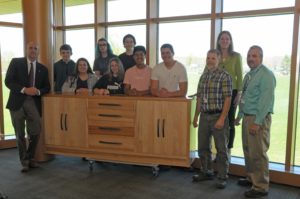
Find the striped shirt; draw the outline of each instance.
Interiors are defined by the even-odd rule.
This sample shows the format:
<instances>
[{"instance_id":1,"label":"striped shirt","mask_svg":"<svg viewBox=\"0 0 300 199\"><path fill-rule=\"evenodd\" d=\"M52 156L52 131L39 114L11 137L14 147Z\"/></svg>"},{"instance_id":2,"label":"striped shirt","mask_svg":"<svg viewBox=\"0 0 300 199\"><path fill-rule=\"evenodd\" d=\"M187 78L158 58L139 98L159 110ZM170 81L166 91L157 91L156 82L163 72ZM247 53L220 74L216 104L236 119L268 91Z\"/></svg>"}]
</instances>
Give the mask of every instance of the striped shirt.
<instances>
[{"instance_id":1,"label":"striped shirt","mask_svg":"<svg viewBox=\"0 0 300 199\"><path fill-rule=\"evenodd\" d=\"M232 94L232 80L229 74L222 69L218 67L217 69L211 72L207 70L204 71L199 80L197 92L197 97L200 98L201 106L201 112L216 111L221 111L226 97L230 97Z\"/></svg>"}]
</instances>

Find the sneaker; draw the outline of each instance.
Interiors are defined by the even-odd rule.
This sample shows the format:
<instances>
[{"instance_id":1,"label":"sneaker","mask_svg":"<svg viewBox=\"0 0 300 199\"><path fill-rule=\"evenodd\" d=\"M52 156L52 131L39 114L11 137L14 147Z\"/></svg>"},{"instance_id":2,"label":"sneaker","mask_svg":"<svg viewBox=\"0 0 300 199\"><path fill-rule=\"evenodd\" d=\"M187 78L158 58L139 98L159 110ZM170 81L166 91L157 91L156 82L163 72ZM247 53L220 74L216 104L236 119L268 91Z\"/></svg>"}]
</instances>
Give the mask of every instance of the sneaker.
<instances>
[{"instance_id":1,"label":"sneaker","mask_svg":"<svg viewBox=\"0 0 300 199\"><path fill-rule=\"evenodd\" d=\"M241 177L238 181L238 185L246 187L251 187L252 185L252 181L251 183L248 179L242 178Z\"/></svg>"},{"instance_id":2,"label":"sneaker","mask_svg":"<svg viewBox=\"0 0 300 199\"><path fill-rule=\"evenodd\" d=\"M222 179L219 179L216 185L217 188L220 189L224 189L226 187L227 183L227 181Z\"/></svg>"},{"instance_id":3,"label":"sneaker","mask_svg":"<svg viewBox=\"0 0 300 199\"><path fill-rule=\"evenodd\" d=\"M201 173L203 172L200 173L193 176L193 182L197 182L209 180L213 180L213 174L211 173Z\"/></svg>"},{"instance_id":4,"label":"sneaker","mask_svg":"<svg viewBox=\"0 0 300 199\"><path fill-rule=\"evenodd\" d=\"M245 197L250 198L258 198L263 197L268 195L268 192L259 191L252 189L249 190L244 193Z\"/></svg>"}]
</instances>

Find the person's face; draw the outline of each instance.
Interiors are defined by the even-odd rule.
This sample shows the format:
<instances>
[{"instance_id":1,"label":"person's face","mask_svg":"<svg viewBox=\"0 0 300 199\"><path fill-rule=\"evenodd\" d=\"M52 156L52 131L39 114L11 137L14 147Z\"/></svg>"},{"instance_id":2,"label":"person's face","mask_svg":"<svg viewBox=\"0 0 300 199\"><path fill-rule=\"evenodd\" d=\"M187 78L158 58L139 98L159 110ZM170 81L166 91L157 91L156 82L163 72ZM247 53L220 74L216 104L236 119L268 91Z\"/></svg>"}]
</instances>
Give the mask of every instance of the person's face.
<instances>
[{"instance_id":1,"label":"person's face","mask_svg":"<svg viewBox=\"0 0 300 199\"><path fill-rule=\"evenodd\" d=\"M259 66L262 62L262 58L261 57L258 49L257 48L253 48L249 50L247 56L247 63L250 68L250 69L254 69Z\"/></svg>"},{"instance_id":2,"label":"person's face","mask_svg":"<svg viewBox=\"0 0 300 199\"><path fill-rule=\"evenodd\" d=\"M32 60L30 61L35 61L37 58L39 54L39 48L37 44L33 42L31 42L27 44L27 55L28 59Z\"/></svg>"},{"instance_id":3,"label":"person's face","mask_svg":"<svg viewBox=\"0 0 300 199\"><path fill-rule=\"evenodd\" d=\"M67 62L68 61L69 61L72 54L70 50L61 50L60 53L61 56L63 61Z\"/></svg>"},{"instance_id":4,"label":"person's face","mask_svg":"<svg viewBox=\"0 0 300 199\"><path fill-rule=\"evenodd\" d=\"M164 62L168 62L173 61L173 57L174 55L169 48L162 48L161 51L161 57Z\"/></svg>"},{"instance_id":5,"label":"person's face","mask_svg":"<svg viewBox=\"0 0 300 199\"><path fill-rule=\"evenodd\" d=\"M227 33L223 33L220 38L219 40L219 44L221 47L221 49L228 49L231 43L231 40L228 34Z\"/></svg>"},{"instance_id":6,"label":"person's face","mask_svg":"<svg viewBox=\"0 0 300 199\"><path fill-rule=\"evenodd\" d=\"M136 63L137 67L143 67L144 65L145 58L145 54L141 51L138 51L134 53L134 59Z\"/></svg>"},{"instance_id":7,"label":"person's face","mask_svg":"<svg viewBox=\"0 0 300 199\"><path fill-rule=\"evenodd\" d=\"M207 54L206 63L208 70L214 70L218 67L219 61L218 55L215 53L209 53Z\"/></svg>"},{"instance_id":8,"label":"person's face","mask_svg":"<svg viewBox=\"0 0 300 199\"><path fill-rule=\"evenodd\" d=\"M126 50L127 48L129 50L134 48L135 44L134 45L134 40L131 38L126 38L124 42L124 46Z\"/></svg>"},{"instance_id":9,"label":"person's face","mask_svg":"<svg viewBox=\"0 0 300 199\"><path fill-rule=\"evenodd\" d=\"M106 53L107 51L107 45L106 41L99 41L98 43L100 51Z\"/></svg>"},{"instance_id":10,"label":"person's face","mask_svg":"<svg viewBox=\"0 0 300 199\"><path fill-rule=\"evenodd\" d=\"M79 60L78 67L78 72L81 73L87 73L88 67L88 65L86 61L82 60L80 62Z\"/></svg>"},{"instance_id":11,"label":"person's face","mask_svg":"<svg viewBox=\"0 0 300 199\"><path fill-rule=\"evenodd\" d=\"M118 74L119 69L119 65L116 61L112 61L110 65L111 70L113 74Z\"/></svg>"}]
</instances>

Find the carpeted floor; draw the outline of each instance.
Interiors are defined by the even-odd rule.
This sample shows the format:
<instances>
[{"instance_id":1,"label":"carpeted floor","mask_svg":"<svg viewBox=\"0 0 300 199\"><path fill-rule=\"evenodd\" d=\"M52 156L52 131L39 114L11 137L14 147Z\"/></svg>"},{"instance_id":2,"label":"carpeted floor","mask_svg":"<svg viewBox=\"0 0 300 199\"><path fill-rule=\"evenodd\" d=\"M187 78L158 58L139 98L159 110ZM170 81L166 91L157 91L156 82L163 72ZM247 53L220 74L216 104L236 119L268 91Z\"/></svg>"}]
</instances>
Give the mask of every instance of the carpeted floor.
<instances>
[{"instance_id":1,"label":"carpeted floor","mask_svg":"<svg viewBox=\"0 0 300 199\"><path fill-rule=\"evenodd\" d=\"M216 181L212 181L197 183L192 183L191 179L194 172L187 169L177 168L162 168L157 177L152 176L152 167L137 166L107 163L95 163L93 171L90 173L88 162L79 158L60 156L49 162L41 164L41 168L34 169L27 173L21 173L16 149L11 149L7 150L0 150L0 191L7 195L9 199L103 199L187 199L235 199L244 198L243 194L246 189L237 185L237 177L230 176L226 190L219 190L215 188ZM275 184L271 184L270 194L265 198L276 199L300 199L300 189L298 188Z\"/></svg>"}]
</instances>

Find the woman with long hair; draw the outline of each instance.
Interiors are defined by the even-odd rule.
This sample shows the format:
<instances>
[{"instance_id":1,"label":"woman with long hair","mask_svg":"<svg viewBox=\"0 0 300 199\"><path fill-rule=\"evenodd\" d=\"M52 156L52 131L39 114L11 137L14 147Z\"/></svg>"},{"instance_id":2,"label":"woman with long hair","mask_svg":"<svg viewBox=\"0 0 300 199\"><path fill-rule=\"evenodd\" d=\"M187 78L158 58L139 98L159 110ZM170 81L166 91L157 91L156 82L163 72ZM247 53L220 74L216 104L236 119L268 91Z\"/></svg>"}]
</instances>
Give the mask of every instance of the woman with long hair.
<instances>
[{"instance_id":1,"label":"woman with long hair","mask_svg":"<svg viewBox=\"0 0 300 199\"><path fill-rule=\"evenodd\" d=\"M118 57L115 57L110 59L109 64L109 72L98 80L94 87L94 94L101 95L124 94L124 88L123 84L124 76L124 71L122 63Z\"/></svg>"},{"instance_id":2,"label":"woman with long hair","mask_svg":"<svg viewBox=\"0 0 300 199\"><path fill-rule=\"evenodd\" d=\"M79 58L76 63L75 73L74 76L69 76L63 85L62 90L62 92L74 92L77 94L86 94L91 93L92 89L97 81L98 80L96 76L94 74L87 59L83 58Z\"/></svg>"},{"instance_id":3,"label":"woman with long hair","mask_svg":"<svg viewBox=\"0 0 300 199\"><path fill-rule=\"evenodd\" d=\"M96 52L96 59L94 60L93 69L93 70L98 77L100 77L104 75L108 72L108 68L109 60L114 57L116 57L116 55L114 55L110 45L106 39L104 38L100 38L97 43Z\"/></svg>"},{"instance_id":4,"label":"woman with long hair","mask_svg":"<svg viewBox=\"0 0 300 199\"><path fill-rule=\"evenodd\" d=\"M241 96L242 86L243 71L242 66L242 59L241 55L237 52L234 51L233 46L233 42L231 34L229 31L223 31L218 35L217 44L217 48L221 53L221 60L219 64L219 66L229 73L232 79L232 97L230 109L228 113L229 124L230 128L230 132L228 140L228 146L229 156L231 152L231 148L233 148L234 139L235 135L235 127L234 123L236 110L238 104Z\"/></svg>"}]
</instances>

